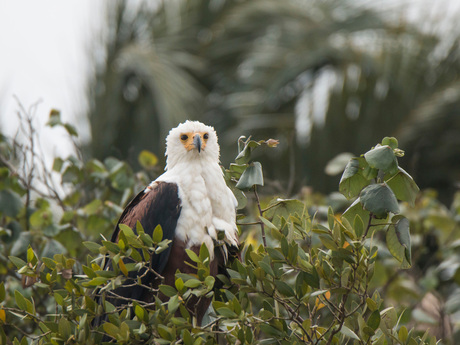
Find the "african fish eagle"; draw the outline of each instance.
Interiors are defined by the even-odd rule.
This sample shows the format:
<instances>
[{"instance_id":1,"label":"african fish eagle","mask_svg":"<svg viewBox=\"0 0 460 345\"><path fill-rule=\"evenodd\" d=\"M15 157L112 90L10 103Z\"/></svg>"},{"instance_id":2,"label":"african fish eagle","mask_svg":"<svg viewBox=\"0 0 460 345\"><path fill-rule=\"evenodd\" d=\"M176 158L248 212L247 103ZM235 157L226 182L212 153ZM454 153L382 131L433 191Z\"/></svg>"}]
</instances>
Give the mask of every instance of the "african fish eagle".
<instances>
[{"instance_id":1,"label":"african fish eagle","mask_svg":"<svg viewBox=\"0 0 460 345\"><path fill-rule=\"evenodd\" d=\"M236 210L237 202L231 190L227 187L219 161L220 151L217 135L214 128L195 121L186 121L170 131L166 139L166 171L138 194L127 206L121 216L112 237L113 242L118 242L119 224L126 224L135 231L137 220L141 223L146 233L151 235L158 224L163 228L163 239L172 240L167 250L151 256L151 268L164 278L164 282L151 272L139 271L130 273L123 286L116 289L110 298L110 292L105 298L117 307L126 304L126 298L149 302L154 302L154 297L150 289L134 284L141 275L143 285L156 287L160 284L175 285L175 272L197 273L187 262L191 262L185 250L189 248L198 254L202 243L206 244L211 258L210 271L215 277L224 268L227 252L234 252L238 245L238 232L236 224ZM191 300L187 306L200 323L210 303L210 299ZM222 243L222 238L226 250L220 251L214 243ZM218 238L219 231L223 233L223 237ZM112 296L122 296L117 298Z\"/></svg>"}]
</instances>

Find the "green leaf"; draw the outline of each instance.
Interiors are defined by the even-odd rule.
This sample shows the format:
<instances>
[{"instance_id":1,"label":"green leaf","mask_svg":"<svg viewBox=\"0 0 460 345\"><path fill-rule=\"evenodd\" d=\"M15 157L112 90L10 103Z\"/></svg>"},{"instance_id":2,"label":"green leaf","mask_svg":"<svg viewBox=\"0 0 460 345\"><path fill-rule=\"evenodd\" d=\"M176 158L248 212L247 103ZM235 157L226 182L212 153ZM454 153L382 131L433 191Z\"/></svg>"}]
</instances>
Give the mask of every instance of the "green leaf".
<instances>
[{"instance_id":1,"label":"green leaf","mask_svg":"<svg viewBox=\"0 0 460 345\"><path fill-rule=\"evenodd\" d=\"M55 254L63 254L67 253L67 249L60 242L53 239L48 239L42 251L41 256L44 257L54 257Z\"/></svg>"},{"instance_id":2,"label":"green leaf","mask_svg":"<svg viewBox=\"0 0 460 345\"><path fill-rule=\"evenodd\" d=\"M27 250L27 262L33 264L31 265L35 265L36 264L38 260L30 244Z\"/></svg>"},{"instance_id":3,"label":"green leaf","mask_svg":"<svg viewBox=\"0 0 460 345\"><path fill-rule=\"evenodd\" d=\"M177 309L178 309L180 304L179 297L178 295L173 295L168 302L168 309L171 314L174 314Z\"/></svg>"},{"instance_id":4,"label":"green leaf","mask_svg":"<svg viewBox=\"0 0 460 345\"><path fill-rule=\"evenodd\" d=\"M381 320L381 316L379 311L378 310L374 310L369 317L368 322L367 320L367 325L375 331L379 327Z\"/></svg>"},{"instance_id":5,"label":"green leaf","mask_svg":"<svg viewBox=\"0 0 460 345\"><path fill-rule=\"evenodd\" d=\"M318 273L315 267L308 262L301 259L300 258L299 262L303 270L298 274L300 275L301 274L304 281L310 286L316 289L319 289L320 285L320 281Z\"/></svg>"},{"instance_id":6,"label":"green leaf","mask_svg":"<svg viewBox=\"0 0 460 345\"><path fill-rule=\"evenodd\" d=\"M411 245L410 234L409 227L410 229L410 224L408 219L402 216L396 216L392 218L392 223L389 227L387 232L386 237L387 246L390 252L398 261L402 263L402 268L409 268L411 265Z\"/></svg>"},{"instance_id":7,"label":"green leaf","mask_svg":"<svg viewBox=\"0 0 460 345\"><path fill-rule=\"evenodd\" d=\"M160 284L159 289L164 295L168 297L172 297L176 295L177 295L177 290L173 287L169 285L161 285Z\"/></svg>"},{"instance_id":8,"label":"green leaf","mask_svg":"<svg viewBox=\"0 0 460 345\"><path fill-rule=\"evenodd\" d=\"M64 306L64 300L63 296L56 292L54 294L54 298L57 304L61 306Z\"/></svg>"},{"instance_id":9,"label":"green leaf","mask_svg":"<svg viewBox=\"0 0 460 345\"><path fill-rule=\"evenodd\" d=\"M392 137L384 137L382 141L382 145L390 146L389 147L394 150L398 148L398 140L396 138Z\"/></svg>"},{"instance_id":10,"label":"green leaf","mask_svg":"<svg viewBox=\"0 0 460 345\"><path fill-rule=\"evenodd\" d=\"M103 246L108 250L116 254L118 254L120 251L120 249L117 244L114 243L110 241L102 241Z\"/></svg>"},{"instance_id":11,"label":"green leaf","mask_svg":"<svg viewBox=\"0 0 460 345\"><path fill-rule=\"evenodd\" d=\"M197 279L190 279L186 281L185 280L184 284L186 287L191 288L196 288L201 285L201 281Z\"/></svg>"},{"instance_id":12,"label":"green leaf","mask_svg":"<svg viewBox=\"0 0 460 345\"><path fill-rule=\"evenodd\" d=\"M107 278L103 277L96 277L87 283L92 286L97 286L105 284L108 280Z\"/></svg>"},{"instance_id":13,"label":"green leaf","mask_svg":"<svg viewBox=\"0 0 460 345\"><path fill-rule=\"evenodd\" d=\"M192 261L197 263L201 262L201 261L197 254L193 251L189 249L185 249L187 254Z\"/></svg>"},{"instance_id":14,"label":"green leaf","mask_svg":"<svg viewBox=\"0 0 460 345\"><path fill-rule=\"evenodd\" d=\"M263 186L264 184L262 165L258 162L252 162L246 169L241 176L237 184L236 183L236 188L243 190L251 188L255 185Z\"/></svg>"},{"instance_id":15,"label":"green leaf","mask_svg":"<svg viewBox=\"0 0 460 345\"><path fill-rule=\"evenodd\" d=\"M155 167L157 165L158 161L158 157L153 153L147 150L142 150L138 156L138 160L141 166L146 169L151 169Z\"/></svg>"},{"instance_id":16,"label":"green leaf","mask_svg":"<svg viewBox=\"0 0 460 345\"><path fill-rule=\"evenodd\" d=\"M137 304L136 303L134 310L136 315L140 321L144 320L144 319L146 315L147 314L145 309L141 306Z\"/></svg>"},{"instance_id":17,"label":"green leaf","mask_svg":"<svg viewBox=\"0 0 460 345\"><path fill-rule=\"evenodd\" d=\"M58 324L59 326L59 332L61 336L65 339L67 339L70 337L71 333L71 325L69 321L65 318L61 317Z\"/></svg>"},{"instance_id":18,"label":"green leaf","mask_svg":"<svg viewBox=\"0 0 460 345\"><path fill-rule=\"evenodd\" d=\"M14 292L16 303L19 308L20 309L26 311L27 309L27 303L25 297L17 290L14 291Z\"/></svg>"},{"instance_id":19,"label":"green leaf","mask_svg":"<svg viewBox=\"0 0 460 345\"><path fill-rule=\"evenodd\" d=\"M364 224L360 216L358 215L356 215L353 224L353 228L356 235L359 239L364 233Z\"/></svg>"},{"instance_id":20,"label":"green leaf","mask_svg":"<svg viewBox=\"0 0 460 345\"><path fill-rule=\"evenodd\" d=\"M261 216L259 216L259 218L267 227L271 229L278 230L278 228L271 222L265 218Z\"/></svg>"},{"instance_id":21,"label":"green leaf","mask_svg":"<svg viewBox=\"0 0 460 345\"><path fill-rule=\"evenodd\" d=\"M238 316L234 311L227 307L221 307L216 310L218 314L219 314L225 317L230 318L236 318Z\"/></svg>"},{"instance_id":22,"label":"green leaf","mask_svg":"<svg viewBox=\"0 0 460 345\"><path fill-rule=\"evenodd\" d=\"M88 241L84 241L86 242L83 242L83 245L92 252L98 254L99 254L99 250L101 246L97 243Z\"/></svg>"},{"instance_id":23,"label":"green leaf","mask_svg":"<svg viewBox=\"0 0 460 345\"><path fill-rule=\"evenodd\" d=\"M372 299L368 297L366 300L367 307L372 311L376 311L378 308L377 303Z\"/></svg>"},{"instance_id":24,"label":"green leaf","mask_svg":"<svg viewBox=\"0 0 460 345\"><path fill-rule=\"evenodd\" d=\"M356 340L360 340L358 336L357 336L355 332L354 332L350 329L344 325L343 324L341 330L340 328L340 333L341 333L346 336Z\"/></svg>"},{"instance_id":25,"label":"green leaf","mask_svg":"<svg viewBox=\"0 0 460 345\"><path fill-rule=\"evenodd\" d=\"M396 157L394 153L392 148L386 145L384 146L378 146L371 150L367 152L364 156L366 160L372 168L380 169L386 173L387 172L395 171L397 168L397 164Z\"/></svg>"},{"instance_id":26,"label":"green leaf","mask_svg":"<svg viewBox=\"0 0 460 345\"><path fill-rule=\"evenodd\" d=\"M270 219L274 226L278 229L280 229L282 225L282 219L289 220L295 217L297 218L308 217L307 209L305 205L302 201L295 199L284 199L274 198L269 204L265 213L265 218Z\"/></svg>"},{"instance_id":27,"label":"green leaf","mask_svg":"<svg viewBox=\"0 0 460 345\"><path fill-rule=\"evenodd\" d=\"M6 296L6 292L4 284L4 282L1 282L0 285L0 303L4 301Z\"/></svg>"},{"instance_id":28,"label":"green leaf","mask_svg":"<svg viewBox=\"0 0 460 345\"><path fill-rule=\"evenodd\" d=\"M274 283L277 290L283 295L287 297L291 297L295 294L293 289L286 283L280 280L274 280Z\"/></svg>"},{"instance_id":29,"label":"green leaf","mask_svg":"<svg viewBox=\"0 0 460 345\"><path fill-rule=\"evenodd\" d=\"M117 336L120 332L119 328L113 324L108 322L107 322L103 324L103 328L106 333L115 338L117 337Z\"/></svg>"},{"instance_id":30,"label":"green leaf","mask_svg":"<svg viewBox=\"0 0 460 345\"><path fill-rule=\"evenodd\" d=\"M50 110L49 119L47 123L48 126L53 127L57 125L62 123L60 117L60 111L55 109Z\"/></svg>"},{"instance_id":31,"label":"green leaf","mask_svg":"<svg viewBox=\"0 0 460 345\"><path fill-rule=\"evenodd\" d=\"M342 175L339 185L339 191L348 199L358 196L364 187L370 184L370 181L362 175L362 170L364 165L366 165L364 159L360 158L354 158L349 161Z\"/></svg>"},{"instance_id":32,"label":"green leaf","mask_svg":"<svg viewBox=\"0 0 460 345\"><path fill-rule=\"evenodd\" d=\"M60 172L64 163L64 161L60 158L58 157L54 159L52 169L53 171Z\"/></svg>"},{"instance_id":33,"label":"green leaf","mask_svg":"<svg viewBox=\"0 0 460 345\"><path fill-rule=\"evenodd\" d=\"M275 274L271 266L267 263L263 261L261 261L260 260L259 265L263 270L266 273L272 276L275 276Z\"/></svg>"},{"instance_id":34,"label":"green leaf","mask_svg":"<svg viewBox=\"0 0 460 345\"><path fill-rule=\"evenodd\" d=\"M17 269L23 268L22 267L27 265L27 263L23 260L17 257L13 256L8 256L9 260L17 267Z\"/></svg>"},{"instance_id":35,"label":"green leaf","mask_svg":"<svg viewBox=\"0 0 460 345\"><path fill-rule=\"evenodd\" d=\"M392 190L384 183L380 184L373 184L368 186L361 192L360 197L360 201L365 209L369 211L374 214L378 218L382 218L386 216L388 212L399 213L399 205L397 200Z\"/></svg>"},{"instance_id":36,"label":"green leaf","mask_svg":"<svg viewBox=\"0 0 460 345\"><path fill-rule=\"evenodd\" d=\"M132 229L132 228L125 224L119 224L119 228L122 233L127 237L137 237Z\"/></svg>"},{"instance_id":37,"label":"green leaf","mask_svg":"<svg viewBox=\"0 0 460 345\"><path fill-rule=\"evenodd\" d=\"M284 336L283 332L282 332L274 327L267 323L263 323L259 325L261 331L270 336L272 336L276 338L282 339Z\"/></svg>"},{"instance_id":38,"label":"green leaf","mask_svg":"<svg viewBox=\"0 0 460 345\"><path fill-rule=\"evenodd\" d=\"M158 243L162 241L163 237L163 232L162 228L160 224L158 224L155 228L152 235L152 239L154 243Z\"/></svg>"},{"instance_id":39,"label":"green leaf","mask_svg":"<svg viewBox=\"0 0 460 345\"><path fill-rule=\"evenodd\" d=\"M348 208L341 216L346 219L352 225L356 216L358 215L366 226L369 224L370 218L370 212L364 209L362 204L360 198L357 198ZM388 222L387 217L382 219L371 219L372 226L371 230L374 231L380 230L386 227Z\"/></svg>"},{"instance_id":40,"label":"green leaf","mask_svg":"<svg viewBox=\"0 0 460 345\"><path fill-rule=\"evenodd\" d=\"M72 125L68 123L66 123L63 125L66 130L70 136L78 137L78 133L75 127L75 126Z\"/></svg>"},{"instance_id":41,"label":"green leaf","mask_svg":"<svg viewBox=\"0 0 460 345\"><path fill-rule=\"evenodd\" d=\"M235 159L236 164L245 164L249 162L252 150L257 147L260 146L260 143L252 140L248 140L245 144L244 148L240 151L238 155Z\"/></svg>"},{"instance_id":42,"label":"green leaf","mask_svg":"<svg viewBox=\"0 0 460 345\"><path fill-rule=\"evenodd\" d=\"M380 327L384 332L388 330L391 330L396 325L397 321L397 315L396 311L393 306L385 309L380 312L381 320Z\"/></svg>"},{"instance_id":43,"label":"green leaf","mask_svg":"<svg viewBox=\"0 0 460 345\"><path fill-rule=\"evenodd\" d=\"M22 209L23 205L21 198L18 194L13 191L9 189L4 189L0 191L0 213L4 213L2 214L9 217L16 217Z\"/></svg>"},{"instance_id":44,"label":"green leaf","mask_svg":"<svg viewBox=\"0 0 460 345\"><path fill-rule=\"evenodd\" d=\"M419 188L411 176L402 168L398 167L399 172L388 180L386 182L388 186L392 189L397 199L408 202L414 207L416 197L420 190Z\"/></svg>"},{"instance_id":45,"label":"green leaf","mask_svg":"<svg viewBox=\"0 0 460 345\"><path fill-rule=\"evenodd\" d=\"M398 336L399 340L400 340L404 343L405 343L408 337L408 331L406 327L405 326L401 326L400 331L399 329Z\"/></svg>"}]
</instances>

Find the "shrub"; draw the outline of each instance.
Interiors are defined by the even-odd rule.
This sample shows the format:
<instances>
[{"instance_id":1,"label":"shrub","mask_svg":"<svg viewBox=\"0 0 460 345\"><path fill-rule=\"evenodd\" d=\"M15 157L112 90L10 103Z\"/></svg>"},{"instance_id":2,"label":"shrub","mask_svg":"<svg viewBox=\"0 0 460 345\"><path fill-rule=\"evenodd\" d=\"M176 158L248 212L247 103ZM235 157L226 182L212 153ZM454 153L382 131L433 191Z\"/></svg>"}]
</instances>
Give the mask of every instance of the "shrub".
<instances>
[{"instance_id":1,"label":"shrub","mask_svg":"<svg viewBox=\"0 0 460 345\"><path fill-rule=\"evenodd\" d=\"M2 136L0 148L2 162L0 191L1 235L0 271L3 277L0 286L0 343L75 344L99 344L104 334L120 344L152 343L167 344L177 341L186 344L248 343L267 344L435 344L435 338L408 326L412 322L399 307L385 303L387 289L374 284L376 271L393 270L396 264L403 270L413 265L410 225L421 223L413 215L418 188L412 178L398 166L398 159L404 155L395 138L387 138L363 155L350 160L340 180L339 190L349 201L343 214L324 205L312 205L309 198L286 199L258 194L264 183L261 164L252 160L254 150L278 145L274 140L261 141L239 138L239 155L224 173L228 184L238 198L240 212L238 220L242 235L241 260L235 260L228 269L229 276L209 276L209 254L204 246L198 255L188 252L197 269L197 275L177 274L174 286L160 285L159 290L170 299L163 304L158 298L151 304L133 300L127 302L127 308L117 308L108 302L98 304L94 298L95 288L107 294L122 284L129 271L138 270L147 264L152 253L160 251L168 245L159 226L150 237L138 223L136 233L128 227L122 226L118 244L106 240L122 208L138 187L146 184L154 172L157 157L145 151L139 161L149 172L134 173L126 163L109 157L103 162L93 159L85 162L76 156L54 159L53 174L44 168L43 158L34 152L31 144L19 151L16 143ZM197 325L185 305L191 296L213 297L212 305L203 325ZM72 126L61 122L59 114L53 111L50 118L50 125L65 128L71 137L77 135ZM98 327L92 327L92 320L103 312L110 316ZM107 255L114 263L112 271L103 270L102 260ZM53 187L54 175L61 178L62 187ZM220 280L225 287L214 291L215 280ZM377 277L381 284L392 285L389 278L385 281ZM130 258L132 263L125 264L124 258ZM30 142L36 139L29 133Z\"/></svg>"}]
</instances>

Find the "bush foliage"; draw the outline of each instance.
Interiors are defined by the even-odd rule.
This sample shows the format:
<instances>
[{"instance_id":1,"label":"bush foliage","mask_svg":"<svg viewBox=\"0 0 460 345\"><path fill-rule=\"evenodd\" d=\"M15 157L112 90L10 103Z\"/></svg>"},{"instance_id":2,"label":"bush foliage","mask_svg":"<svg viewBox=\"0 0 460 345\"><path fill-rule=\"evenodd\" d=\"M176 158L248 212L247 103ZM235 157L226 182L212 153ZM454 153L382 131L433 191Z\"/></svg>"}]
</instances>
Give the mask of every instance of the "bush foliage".
<instances>
[{"instance_id":1,"label":"bush foliage","mask_svg":"<svg viewBox=\"0 0 460 345\"><path fill-rule=\"evenodd\" d=\"M449 210L436 201L430 191L418 196L418 187L409 174L399 167L398 160L404 154L395 138L386 138L363 155L351 159L345 168L338 189L346 198L326 197L304 192L291 200L259 194L264 183L261 164L252 160L254 150L271 149L278 144L276 140L256 141L242 137L238 141L239 154L223 175L239 201L238 221L241 234L241 260L235 260L228 269L229 276L209 276L209 254L203 246L198 256L190 251L189 255L198 270L196 275L177 273L174 286L160 285L159 290L170 299L163 304L159 299L149 304L135 300L127 301L128 308L117 308L108 302L97 303L93 297L96 289L108 294L122 283L129 272L147 265L151 255L164 249L168 242L163 240L160 226L149 237L138 223L136 231L123 225L118 243L107 242L124 204L159 172L156 157L147 151L142 152L139 161L145 169L136 173L124 162L111 158L101 161L93 159L85 161L76 156L55 159L51 172L46 169L42 157L34 151L34 134L26 129L30 142L21 146L5 136L1 139L0 196L0 274L0 344L100 344L104 334L118 344L150 343L155 344L183 343L187 345L227 343L234 344L436 344L436 335L447 343L452 340L452 331L420 304L430 291L437 307L443 310L442 299L434 291L440 291L453 302L447 312L453 314L460 305L458 259L454 270L449 255L458 251L455 216L459 215L460 199L454 202L454 208ZM213 297L212 305L202 325L198 325L185 306L191 296ZM58 112L52 111L49 125L64 128L72 138L78 135L73 127L61 121ZM99 326L92 326L92 320L104 312L110 316ZM114 263L112 271L103 270L103 259L108 256ZM214 290L215 280L222 280L223 289ZM446 250L439 250L439 245L444 243ZM55 186L56 175L61 179Z\"/></svg>"}]
</instances>

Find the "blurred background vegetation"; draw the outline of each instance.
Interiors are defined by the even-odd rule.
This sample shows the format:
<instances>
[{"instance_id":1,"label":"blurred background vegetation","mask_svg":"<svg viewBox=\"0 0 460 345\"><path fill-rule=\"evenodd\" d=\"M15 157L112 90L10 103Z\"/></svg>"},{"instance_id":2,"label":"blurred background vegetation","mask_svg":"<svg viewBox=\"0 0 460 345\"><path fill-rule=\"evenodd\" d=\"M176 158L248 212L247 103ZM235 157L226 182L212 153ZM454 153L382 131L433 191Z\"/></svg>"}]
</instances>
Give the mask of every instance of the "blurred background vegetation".
<instances>
[{"instance_id":1,"label":"blurred background vegetation","mask_svg":"<svg viewBox=\"0 0 460 345\"><path fill-rule=\"evenodd\" d=\"M209 0L186 1L175 0L135 6L122 1L110 5L107 16L106 58L98 62L96 75L88 89L91 107L89 115L92 139L87 148L87 155L102 159L108 156L115 156L136 165L139 152L147 147L161 157L164 151L164 138L169 130L184 119L197 119L214 126L220 135L223 164L230 162L236 154L235 141L240 134L281 139L278 153L261 159L276 192L293 195L305 184L324 194L336 190L339 176L323 176L328 162L341 152L362 153L386 134L396 136L407 153L405 167L422 188L435 188L444 202L449 203L457 187L460 171L460 48L460 27L448 15L436 17L427 6L416 26L409 21L405 6L391 5L375 7L366 2L347 1Z\"/></svg>"}]
</instances>

